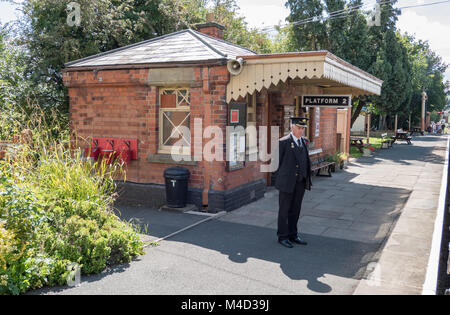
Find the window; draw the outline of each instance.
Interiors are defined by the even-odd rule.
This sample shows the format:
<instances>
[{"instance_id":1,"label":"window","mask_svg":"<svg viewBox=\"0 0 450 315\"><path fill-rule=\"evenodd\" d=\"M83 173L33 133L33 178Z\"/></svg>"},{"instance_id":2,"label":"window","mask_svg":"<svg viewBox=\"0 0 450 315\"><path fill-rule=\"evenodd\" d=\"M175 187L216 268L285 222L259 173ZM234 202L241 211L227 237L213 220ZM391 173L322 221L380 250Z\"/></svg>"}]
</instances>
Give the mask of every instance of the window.
<instances>
[{"instance_id":1,"label":"window","mask_svg":"<svg viewBox=\"0 0 450 315\"><path fill-rule=\"evenodd\" d=\"M173 148L179 147L177 152L183 155L190 155L191 138L189 130L190 128L190 94L188 88L164 88L160 90L160 105L159 152L171 154Z\"/></svg>"}]
</instances>

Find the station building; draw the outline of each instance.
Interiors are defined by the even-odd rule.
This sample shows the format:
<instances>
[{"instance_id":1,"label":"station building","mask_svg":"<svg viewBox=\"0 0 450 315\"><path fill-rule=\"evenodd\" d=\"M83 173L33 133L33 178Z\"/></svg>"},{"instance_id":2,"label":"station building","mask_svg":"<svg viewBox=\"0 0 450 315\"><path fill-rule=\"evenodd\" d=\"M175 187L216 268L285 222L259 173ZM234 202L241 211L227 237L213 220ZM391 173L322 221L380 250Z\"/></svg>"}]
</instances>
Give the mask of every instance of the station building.
<instances>
[{"instance_id":1,"label":"station building","mask_svg":"<svg viewBox=\"0 0 450 315\"><path fill-rule=\"evenodd\" d=\"M281 137L289 132L289 116L305 116L309 118L307 133L311 158L322 158L333 153L349 151L351 104L345 108L305 106L302 99L306 95L348 95L352 97L363 95L380 95L382 81L326 51L303 52L275 54L260 54L223 40L223 26L210 22L196 26L197 30L188 29L131 45L68 63L63 71L63 78L70 97L70 117L71 129L78 139L77 144L84 148L98 145L112 149L127 146L132 149L133 155L126 167L126 182L121 184L121 200L157 207L165 204L164 170L175 165L182 166L190 170L188 202L210 212L229 211L263 197L268 185L273 185L273 173L261 171L261 166L268 162L249 158L264 147L270 152L272 142L251 144L247 137L231 138L226 129L230 125L261 127L269 127L267 139L271 139L271 127L279 126L276 137ZM203 131L209 126L217 126L228 139L223 146L223 161L196 159L195 152L202 151L214 135L204 135ZM182 126L191 129L190 137L176 133ZM177 157L171 154L180 141L184 143ZM234 153L241 156L244 161L229 159Z\"/></svg>"}]
</instances>

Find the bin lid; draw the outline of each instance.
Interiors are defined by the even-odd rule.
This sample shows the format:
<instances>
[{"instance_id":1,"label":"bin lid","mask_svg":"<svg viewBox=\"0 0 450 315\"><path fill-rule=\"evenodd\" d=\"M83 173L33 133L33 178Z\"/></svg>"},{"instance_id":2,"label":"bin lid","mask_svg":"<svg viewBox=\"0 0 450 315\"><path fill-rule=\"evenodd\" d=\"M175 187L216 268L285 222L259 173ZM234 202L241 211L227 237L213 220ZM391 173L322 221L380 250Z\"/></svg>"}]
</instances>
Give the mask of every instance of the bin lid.
<instances>
[{"instance_id":1,"label":"bin lid","mask_svg":"<svg viewBox=\"0 0 450 315\"><path fill-rule=\"evenodd\" d=\"M164 177L168 178L179 179L188 179L190 175L190 173L188 169L178 166L174 167L172 167L165 170L164 173Z\"/></svg>"}]
</instances>

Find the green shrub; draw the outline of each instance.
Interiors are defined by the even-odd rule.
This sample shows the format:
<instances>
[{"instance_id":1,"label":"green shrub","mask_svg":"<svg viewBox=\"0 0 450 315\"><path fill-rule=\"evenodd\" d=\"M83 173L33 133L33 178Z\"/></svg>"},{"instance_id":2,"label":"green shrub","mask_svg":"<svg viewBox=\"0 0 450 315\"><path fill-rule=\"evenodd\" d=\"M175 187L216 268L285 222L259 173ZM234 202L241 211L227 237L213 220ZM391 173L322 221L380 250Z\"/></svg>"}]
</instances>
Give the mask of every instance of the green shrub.
<instances>
[{"instance_id":1,"label":"green shrub","mask_svg":"<svg viewBox=\"0 0 450 315\"><path fill-rule=\"evenodd\" d=\"M119 219L113 212L114 192L114 178L120 169L117 165L110 166L103 163L93 164L82 159L81 152L69 149L65 143L69 143L67 134L56 127L50 128L43 124L34 121L33 139L29 142L18 146L14 155L7 160L0 160L0 294L18 294L47 285L66 285L73 263L80 264L82 274L100 273L109 265L128 262L138 255L143 254L143 244L135 227Z\"/></svg>"}]
</instances>

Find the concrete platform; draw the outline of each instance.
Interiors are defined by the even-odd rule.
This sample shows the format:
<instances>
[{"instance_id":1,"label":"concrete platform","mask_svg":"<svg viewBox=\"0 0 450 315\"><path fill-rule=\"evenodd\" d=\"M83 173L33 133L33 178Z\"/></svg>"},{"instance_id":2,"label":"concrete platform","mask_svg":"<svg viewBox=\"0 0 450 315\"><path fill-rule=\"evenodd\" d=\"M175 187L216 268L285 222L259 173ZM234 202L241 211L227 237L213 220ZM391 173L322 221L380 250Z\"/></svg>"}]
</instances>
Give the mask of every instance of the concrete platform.
<instances>
[{"instance_id":1,"label":"concrete platform","mask_svg":"<svg viewBox=\"0 0 450 315\"><path fill-rule=\"evenodd\" d=\"M373 156L352 161L346 170L333 173L333 178L314 178L312 191L306 193L298 228L309 244L288 249L278 245L276 237L276 226L278 210L278 191L268 190L264 198L162 241L159 246L147 248L146 254L128 265L116 267L95 276L83 277L80 287L49 288L33 292L33 294L286 294L294 295L305 294L421 294L426 275L436 213L447 140L444 136L414 137L412 145L395 144L393 148L379 151ZM121 208L122 216L148 226L145 237L152 240L168 235L206 218L196 214L128 207Z\"/></svg>"}]
</instances>

